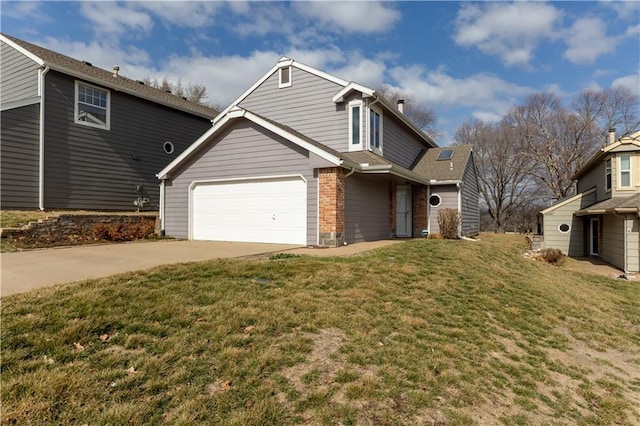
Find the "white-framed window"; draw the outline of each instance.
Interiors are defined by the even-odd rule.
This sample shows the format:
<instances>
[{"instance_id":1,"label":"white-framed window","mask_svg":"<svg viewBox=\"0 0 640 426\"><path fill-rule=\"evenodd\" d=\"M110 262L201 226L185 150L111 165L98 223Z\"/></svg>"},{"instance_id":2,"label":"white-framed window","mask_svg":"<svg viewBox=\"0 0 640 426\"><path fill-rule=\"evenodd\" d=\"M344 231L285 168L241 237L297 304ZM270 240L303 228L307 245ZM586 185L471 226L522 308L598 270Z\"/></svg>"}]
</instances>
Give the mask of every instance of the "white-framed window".
<instances>
[{"instance_id":1,"label":"white-framed window","mask_svg":"<svg viewBox=\"0 0 640 426\"><path fill-rule=\"evenodd\" d=\"M371 107L368 111L368 135L369 149L373 151L377 151L381 153L383 146L383 118L381 110Z\"/></svg>"},{"instance_id":2,"label":"white-framed window","mask_svg":"<svg viewBox=\"0 0 640 426\"><path fill-rule=\"evenodd\" d=\"M110 94L109 90L78 81L75 81L75 101L74 122L78 124L109 130L110 126Z\"/></svg>"},{"instance_id":3,"label":"white-framed window","mask_svg":"<svg viewBox=\"0 0 640 426\"><path fill-rule=\"evenodd\" d=\"M632 186L631 160L631 154L621 154L619 157L619 187L624 188L628 188Z\"/></svg>"},{"instance_id":4,"label":"white-framed window","mask_svg":"<svg viewBox=\"0 0 640 426\"><path fill-rule=\"evenodd\" d=\"M605 187L606 191L610 191L612 187L612 173L611 162L611 158L609 158L605 160Z\"/></svg>"},{"instance_id":5,"label":"white-framed window","mask_svg":"<svg viewBox=\"0 0 640 426\"><path fill-rule=\"evenodd\" d=\"M362 124L362 120L363 106L361 101L353 101L348 104L349 114L349 151L357 151L362 150L362 141L363 137Z\"/></svg>"},{"instance_id":6,"label":"white-framed window","mask_svg":"<svg viewBox=\"0 0 640 426\"><path fill-rule=\"evenodd\" d=\"M292 77L291 66L287 66L285 67L279 68L279 88L291 87L292 83Z\"/></svg>"}]
</instances>

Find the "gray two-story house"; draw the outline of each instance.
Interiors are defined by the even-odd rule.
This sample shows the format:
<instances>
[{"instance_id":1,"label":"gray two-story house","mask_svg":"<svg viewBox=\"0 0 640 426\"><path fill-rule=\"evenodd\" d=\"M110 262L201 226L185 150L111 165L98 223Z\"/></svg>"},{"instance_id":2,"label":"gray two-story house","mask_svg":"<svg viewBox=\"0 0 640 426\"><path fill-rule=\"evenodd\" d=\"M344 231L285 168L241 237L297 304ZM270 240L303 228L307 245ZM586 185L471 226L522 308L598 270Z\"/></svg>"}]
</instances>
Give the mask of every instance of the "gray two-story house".
<instances>
[{"instance_id":1,"label":"gray two-story house","mask_svg":"<svg viewBox=\"0 0 640 426\"><path fill-rule=\"evenodd\" d=\"M610 130L608 144L594 154L587 162L572 178L577 181L577 195L560 201L541 212L543 238L543 246L557 248L571 257L596 256L626 272L640 272L640 131L616 140L614 133Z\"/></svg>"},{"instance_id":2,"label":"gray two-story house","mask_svg":"<svg viewBox=\"0 0 640 426\"><path fill-rule=\"evenodd\" d=\"M155 174L174 159L212 125L211 120L219 113L213 109L151 87L120 75L118 66L109 71L1 33L0 38L1 160L0 169L0 209L34 209L133 210L138 207L157 210L159 202L159 185Z\"/></svg>"},{"instance_id":3,"label":"gray two-story house","mask_svg":"<svg viewBox=\"0 0 640 426\"><path fill-rule=\"evenodd\" d=\"M192 239L284 243L327 246L397 237L418 237L437 227L433 210L448 207L457 209L462 218L459 234L472 235L479 231L478 190L473 154L469 146L441 149L403 114L402 104L393 105L372 89L340 78L288 58L283 57L260 79L216 117L212 128L157 175L162 180L160 217L166 235Z\"/></svg>"}]
</instances>

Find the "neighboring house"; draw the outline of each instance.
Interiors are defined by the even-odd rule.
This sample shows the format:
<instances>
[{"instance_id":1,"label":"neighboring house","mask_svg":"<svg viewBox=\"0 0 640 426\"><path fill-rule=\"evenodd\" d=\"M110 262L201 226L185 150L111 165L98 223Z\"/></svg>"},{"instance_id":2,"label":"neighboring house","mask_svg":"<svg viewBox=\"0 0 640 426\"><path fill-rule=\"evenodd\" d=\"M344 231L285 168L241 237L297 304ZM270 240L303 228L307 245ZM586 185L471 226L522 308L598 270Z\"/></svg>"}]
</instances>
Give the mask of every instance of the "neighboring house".
<instances>
[{"instance_id":1,"label":"neighboring house","mask_svg":"<svg viewBox=\"0 0 640 426\"><path fill-rule=\"evenodd\" d=\"M281 58L277 64L217 117L212 128L157 175L162 181L161 214L163 230L170 236L193 239L285 243L328 246L398 237L419 237L431 227L437 230L437 223L433 219L436 209L446 206L462 210L463 222L459 233L471 236L479 231L478 194L473 156L469 147L451 147L453 157L442 160L436 158L441 151L433 141L407 119L396 105L391 104L372 89L334 76L287 58ZM437 194L440 202L436 207L429 207L430 196L434 201Z\"/></svg>"},{"instance_id":2,"label":"neighboring house","mask_svg":"<svg viewBox=\"0 0 640 426\"><path fill-rule=\"evenodd\" d=\"M543 246L557 248L565 254L578 257L594 255L627 272L640 272L640 131L628 136L615 140L614 131L610 131L608 144L597 152L572 178L577 181L577 195L559 202L541 212L543 240Z\"/></svg>"},{"instance_id":3,"label":"neighboring house","mask_svg":"<svg viewBox=\"0 0 640 426\"><path fill-rule=\"evenodd\" d=\"M148 201L145 207L157 209L159 201L159 186L155 173L174 159L212 125L211 121L218 113L213 109L181 98L119 75L117 66L113 71L107 71L1 33L0 38L1 154L1 190L0 209L38 209L134 210L137 199Z\"/></svg>"}]
</instances>

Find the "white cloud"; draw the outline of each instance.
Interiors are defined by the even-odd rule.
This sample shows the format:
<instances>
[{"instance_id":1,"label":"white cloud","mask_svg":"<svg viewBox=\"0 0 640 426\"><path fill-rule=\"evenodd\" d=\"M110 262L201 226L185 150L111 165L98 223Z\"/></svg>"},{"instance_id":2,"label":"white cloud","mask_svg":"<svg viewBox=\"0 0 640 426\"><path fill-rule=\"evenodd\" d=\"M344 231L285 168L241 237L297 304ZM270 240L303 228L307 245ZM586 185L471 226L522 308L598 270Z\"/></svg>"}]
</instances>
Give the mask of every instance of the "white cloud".
<instances>
[{"instance_id":1,"label":"white cloud","mask_svg":"<svg viewBox=\"0 0 640 426\"><path fill-rule=\"evenodd\" d=\"M118 35L130 31L134 31L149 32L153 27L153 20L148 14L135 10L131 7L113 2L82 2L80 8L81 14L91 22L95 31L99 34L107 34Z\"/></svg>"},{"instance_id":2,"label":"white cloud","mask_svg":"<svg viewBox=\"0 0 640 426\"><path fill-rule=\"evenodd\" d=\"M35 43L57 52L71 57L75 59L87 61L98 67L109 70L115 65L119 65L121 69L121 74L131 78L135 70L146 67L151 62L148 53L141 49L131 46L124 48L96 41L92 41L88 43L80 42L71 42L48 37L44 41ZM137 79L145 77L136 75Z\"/></svg>"},{"instance_id":3,"label":"white cloud","mask_svg":"<svg viewBox=\"0 0 640 426\"><path fill-rule=\"evenodd\" d=\"M614 37L607 37L606 32L605 24L600 18L585 18L576 20L568 31L565 40L568 46L564 56L570 61L577 64L590 64L595 62L598 57L604 54L613 53L621 38Z\"/></svg>"},{"instance_id":4,"label":"white cloud","mask_svg":"<svg viewBox=\"0 0 640 426\"><path fill-rule=\"evenodd\" d=\"M329 29L349 33L379 33L389 31L399 21L401 16L400 12L380 2L358 1L345 1L337 2L315 1L311 2L294 2L292 7L301 15L318 21Z\"/></svg>"},{"instance_id":5,"label":"white cloud","mask_svg":"<svg viewBox=\"0 0 640 426\"><path fill-rule=\"evenodd\" d=\"M23 19L27 18L31 21L44 22L50 22L51 18L44 11L44 3L39 1L4 1L2 4L2 16L5 18L12 18Z\"/></svg>"},{"instance_id":6,"label":"white cloud","mask_svg":"<svg viewBox=\"0 0 640 426\"><path fill-rule=\"evenodd\" d=\"M163 20L167 23L183 27L196 28L211 24L216 14L223 5L221 2L176 1L148 1L131 3L135 6L149 11ZM236 10L242 10L239 6Z\"/></svg>"},{"instance_id":7,"label":"white cloud","mask_svg":"<svg viewBox=\"0 0 640 426\"><path fill-rule=\"evenodd\" d=\"M601 2L615 11L619 20L626 20L637 21L638 17L640 13L640 4L636 1L631 0L631 1L608 0L608 1Z\"/></svg>"},{"instance_id":8,"label":"white cloud","mask_svg":"<svg viewBox=\"0 0 640 426\"><path fill-rule=\"evenodd\" d=\"M538 44L545 39L554 39L557 32L556 28L562 16L562 12L549 4L517 2L518 3L487 3L480 5L466 4L459 10L455 24L454 41L459 45L467 47L476 47L484 53L499 57L506 66L515 66L528 67Z\"/></svg>"},{"instance_id":9,"label":"white cloud","mask_svg":"<svg viewBox=\"0 0 640 426\"><path fill-rule=\"evenodd\" d=\"M637 73L627 75L614 80L611 85L611 87L615 87L620 86L627 88L633 93L638 96L640 96L640 68Z\"/></svg>"}]
</instances>

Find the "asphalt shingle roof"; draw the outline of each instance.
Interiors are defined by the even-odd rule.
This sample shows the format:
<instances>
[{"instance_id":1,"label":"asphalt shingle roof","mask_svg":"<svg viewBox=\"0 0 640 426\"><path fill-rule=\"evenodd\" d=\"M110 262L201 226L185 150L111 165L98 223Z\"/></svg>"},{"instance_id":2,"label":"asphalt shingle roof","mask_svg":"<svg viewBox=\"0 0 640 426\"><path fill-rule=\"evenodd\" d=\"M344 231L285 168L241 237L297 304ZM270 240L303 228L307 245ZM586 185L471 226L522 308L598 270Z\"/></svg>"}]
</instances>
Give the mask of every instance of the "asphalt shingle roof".
<instances>
[{"instance_id":1,"label":"asphalt shingle roof","mask_svg":"<svg viewBox=\"0 0 640 426\"><path fill-rule=\"evenodd\" d=\"M458 145L456 146L433 148L427 150L412 169L412 171L422 176L427 180L446 181L462 181L465 169L472 151L472 145ZM450 160L438 160L438 155L444 150L453 150L453 155Z\"/></svg>"},{"instance_id":2,"label":"asphalt shingle roof","mask_svg":"<svg viewBox=\"0 0 640 426\"><path fill-rule=\"evenodd\" d=\"M591 212L610 211L621 210L636 209L640 212L640 194L636 194L628 197L618 197L612 198L599 202L577 212L577 214L586 214Z\"/></svg>"},{"instance_id":3,"label":"asphalt shingle roof","mask_svg":"<svg viewBox=\"0 0 640 426\"><path fill-rule=\"evenodd\" d=\"M217 110L202 104L186 100L180 97L143 84L138 81L119 75L115 78L112 71L108 71L79 60L75 59L11 36L2 33L3 36L44 61L51 69L78 77L94 83L157 103L203 117L212 119L218 114Z\"/></svg>"}]
</instances>

